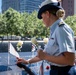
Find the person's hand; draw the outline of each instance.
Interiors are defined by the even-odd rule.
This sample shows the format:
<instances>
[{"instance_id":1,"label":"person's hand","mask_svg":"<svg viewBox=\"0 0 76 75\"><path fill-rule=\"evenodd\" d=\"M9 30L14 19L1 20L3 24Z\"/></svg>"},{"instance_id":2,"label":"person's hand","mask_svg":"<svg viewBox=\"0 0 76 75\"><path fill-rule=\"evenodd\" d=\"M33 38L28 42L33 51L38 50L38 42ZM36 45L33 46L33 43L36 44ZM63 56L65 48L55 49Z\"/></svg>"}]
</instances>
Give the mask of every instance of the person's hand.
<instances>
[{"instance_id":1,"label":"person's hand","mask_svg":"<svg viewBox=\"0 0 76 75\"><path fill-rule=\"evenodd\" d=\"M45 60L46 55L47 53L42 50L38 50L37 53L38 51L38 56L41 60Z\"/></svg>"},{"instance_id":2,"label":"person's hand","mask_svg":"<svg viewBox=\"0 0 76 75\"><path fill-rule=\"evenodd\" d=\"M18 58L17 56L16 60L17 58L17 64L20 63L28 64L28 61L22 58Z\"/></svg>"}]
</instances>

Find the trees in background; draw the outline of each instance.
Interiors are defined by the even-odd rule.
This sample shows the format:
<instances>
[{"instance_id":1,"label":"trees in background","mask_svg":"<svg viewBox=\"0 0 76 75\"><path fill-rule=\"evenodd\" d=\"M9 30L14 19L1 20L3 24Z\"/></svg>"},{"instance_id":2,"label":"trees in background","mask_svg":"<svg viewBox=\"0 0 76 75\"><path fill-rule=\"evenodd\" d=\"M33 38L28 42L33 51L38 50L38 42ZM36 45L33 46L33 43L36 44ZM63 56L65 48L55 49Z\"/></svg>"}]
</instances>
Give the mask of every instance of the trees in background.
<instances>
[{"instance_id":1,"label":"trees in background","mask_svg":"<svg viewBox=\"0 0 76 75\"><path fill-rule=\"evenodd\" d=\"M35 11L31 13L23 12L25 13L20 13L15 10L11 8L10 8L2 14L0 14L0 25L1 31L0 29L0 34L5 35L15 35L19 36L32 37L43 37L48 36L49 32L49 28L48 30L43 24L42 21L37 18L37 11Z\"/></svg>"},{"instance_id":2,"label":"trees in background","mask_svg":"<svg viewBox=\"0 0 76 75\"><path fill-rule=\"evenodd\" d=\"M76 37L76 15L72 15L74 16L68 16L65 20L65 21L69 26L70 24L70 26L73 30Z\"/></svg>"},{"instance_id":3,"label":"trees in background","mask_svg":"<svg viewBox=\"0 0 76 75\"><path fill-rule=\"evenodd\" d=\"M43 25L42 21L37 18L37 11L35 11L31 13L23 12L25 13L20 13L15 10L11 8L10 8L2 14L0 14L0 35L13 35L27 37L35 37L39 38L37 37L45 38L43 37L48 37L49 33L49 27L48 29L44 26L46 25ZM70 25L73 30L76 36L76 15L72 16L70 16L65 19L65 22L69 25Z\"/></svg>"}]
</instances>

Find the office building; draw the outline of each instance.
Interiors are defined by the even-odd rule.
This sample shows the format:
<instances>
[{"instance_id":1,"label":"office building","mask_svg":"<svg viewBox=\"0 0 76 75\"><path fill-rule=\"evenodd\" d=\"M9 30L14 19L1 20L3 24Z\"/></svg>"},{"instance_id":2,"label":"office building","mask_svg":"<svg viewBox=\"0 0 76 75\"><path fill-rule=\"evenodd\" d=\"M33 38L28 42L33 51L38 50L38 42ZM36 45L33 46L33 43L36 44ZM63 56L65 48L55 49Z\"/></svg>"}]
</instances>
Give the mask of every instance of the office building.
<instances>
[{"instance_id":1,"label":"office building","mask_svg":"<svg viewBox=\"0 0 76 75\"><path fill-rule=\"evenodd\" d=\"M62 4L63 9L64 8L66 14L65 17L74 15L75 13L76 15L76 0L62 0L61 4Z\"/></svg>"},{"instance_id":2,"label":"office building","mask_svg":"<svg viewBox=\"0 0 76 75\"><path fill-rule=\"evenodd\" d=\"M38 10L39 8L39 6L43 0L20 0L20 12L25 12L25 11L30 13L35 10Z\"/></svg>"},{"instance_id":3,"label":"office building","mask_svg":"<svg viewBox=\"0 0 76 75\"><path fill-rule=\"evenodd\" d=\"M39 9L39 5L40 5L42 1L45 1L43 0L2 0L2 13L8 9L10 7L20 12L27 12L31 13L32 11L37 10ZM76 0L62 0L61 5L62 3L63 8L64 8L66 13L65 17L74 15L75 13L76 15Z\"/></svg>"},{"instance_id":4,"label":"office building","mask_svg":"<svg viewBox=\"0 0 76 75\"><path fill-rule=\"evenodd\" d=\"M27 12L31 13L32 11L40 9L39 8L39 6L43 0L2 0L2 12L6 11L9 7L10 7L20 12Z\"/></svg>"},{"instance_id":5,"label":"office building","mask_svg":"<svg viewBox=\"0 0 76 75\"><path fill-rule=\"evenodd\" d=\"M19 6L19 0L2 0L2 13L4 13L4 11L5 11L9 8L11 7L12 8L18 11L19 11L20 7Z\"/></svg>"}]
</instances>

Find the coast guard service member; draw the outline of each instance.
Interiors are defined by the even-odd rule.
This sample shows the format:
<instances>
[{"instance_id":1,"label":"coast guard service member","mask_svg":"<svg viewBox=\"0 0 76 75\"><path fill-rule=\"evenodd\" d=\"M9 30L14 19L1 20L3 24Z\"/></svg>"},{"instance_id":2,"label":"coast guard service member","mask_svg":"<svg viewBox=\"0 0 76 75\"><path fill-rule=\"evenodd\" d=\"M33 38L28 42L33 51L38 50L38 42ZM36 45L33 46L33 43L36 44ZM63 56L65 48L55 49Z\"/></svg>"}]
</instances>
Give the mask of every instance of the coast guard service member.
<instances>
[{"instance_id":1,"label":"coast guard service member","mask_svg":"<svg viewBox=\"0 0 76 75\"><path fill-rule=\"evenodd\" d=\"M21 58L17 58L18 61L16 62L19 63L23 62L25 64L37 62L41 60L45 60L49 62L50 66L51 66L50 75L76 75L74 67L75 55L74 39L74 34L71 28L63 21L63 17L65 16L65 12L63 8L61 7L60 2L57 1L59 0L44 0L46 1L42 2L40 8L38 12L38 18L43 20L43 24L44 23L46 27L50 27L50 37L46 47L44 50L38 50L38 55L35 57L29 60L26 60Z\"/></svg>"}]
</instances>

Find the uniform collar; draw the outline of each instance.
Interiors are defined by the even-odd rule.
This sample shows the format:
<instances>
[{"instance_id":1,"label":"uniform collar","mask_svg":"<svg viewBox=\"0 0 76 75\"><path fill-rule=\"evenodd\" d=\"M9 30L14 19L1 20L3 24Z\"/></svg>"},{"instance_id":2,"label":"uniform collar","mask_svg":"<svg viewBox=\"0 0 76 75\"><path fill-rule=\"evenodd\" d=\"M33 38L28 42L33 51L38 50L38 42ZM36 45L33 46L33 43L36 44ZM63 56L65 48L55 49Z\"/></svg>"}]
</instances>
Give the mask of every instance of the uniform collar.
<instances>
[{"instance_id":1,"label":"uniform collar","mask_svg":"<svg viewBox=\"0 0 76 75\"><path fill-rule=\"evenodd\" d=\"M53 23L50 27L51 33L53 33L59 23L62 19L59 19Z\"/></svg>"}]
</instances>

